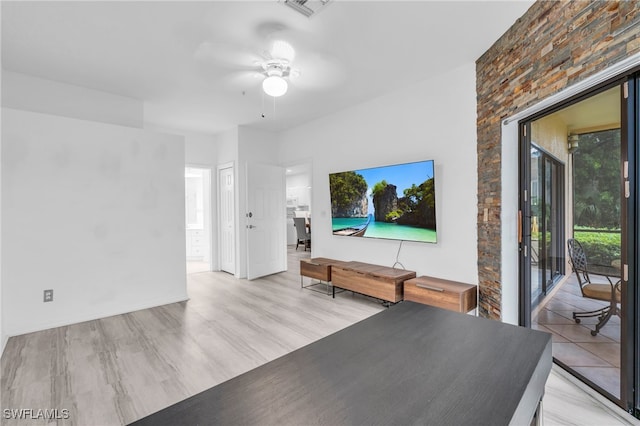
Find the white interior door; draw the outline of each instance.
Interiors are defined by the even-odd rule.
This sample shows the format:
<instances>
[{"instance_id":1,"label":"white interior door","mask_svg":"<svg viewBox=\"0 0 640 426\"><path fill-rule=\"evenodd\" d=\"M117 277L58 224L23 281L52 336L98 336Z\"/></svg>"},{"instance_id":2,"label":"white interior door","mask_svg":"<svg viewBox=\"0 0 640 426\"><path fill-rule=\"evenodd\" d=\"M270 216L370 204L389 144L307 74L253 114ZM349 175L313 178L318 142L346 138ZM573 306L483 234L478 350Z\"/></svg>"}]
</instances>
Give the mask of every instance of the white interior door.
<instances>
[{"instance_id":1,"label":"white interior door","mask_svg":"<svg viewBox=\"0 0 640 426\"><path fill-rule=\"evenodd\" d=\"M231 274L235 274L236 263L235 262L235 213L234 202L235 198L234 185L234 171L233 167L227 167L219 170L219 223L220 244L219 251L220 269Z\"/></svg>"},{"instance_id":2,"label":"white interior door","mask_svg":"<svg viewBox=\"0 0 640 426\"><path fill-rule=\"evenodd\" d=\"M286 270L286 215L285 192L285 176L283 168L269 165L252 164L247 166L247 279L253 279Z\"/></svg>"}]
</instances>

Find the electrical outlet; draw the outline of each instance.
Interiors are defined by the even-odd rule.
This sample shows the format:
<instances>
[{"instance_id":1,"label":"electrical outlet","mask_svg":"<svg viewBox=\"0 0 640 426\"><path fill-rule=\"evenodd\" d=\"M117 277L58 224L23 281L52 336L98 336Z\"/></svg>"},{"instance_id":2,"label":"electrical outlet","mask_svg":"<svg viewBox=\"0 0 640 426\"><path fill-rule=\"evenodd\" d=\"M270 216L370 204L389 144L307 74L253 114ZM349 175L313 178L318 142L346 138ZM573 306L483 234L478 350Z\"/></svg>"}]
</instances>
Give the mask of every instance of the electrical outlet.
<instances>
[{"instance_id":1,"label":"electrical outlet","mask_svg":"<svg viewBox=\"0 0 640 426\"><path fill-rule=\"evenodd\" d=\"M48 289L50 290L44 290L44 302L49 302L53 301L53 289Z\"/></svg>"}]
</instances>

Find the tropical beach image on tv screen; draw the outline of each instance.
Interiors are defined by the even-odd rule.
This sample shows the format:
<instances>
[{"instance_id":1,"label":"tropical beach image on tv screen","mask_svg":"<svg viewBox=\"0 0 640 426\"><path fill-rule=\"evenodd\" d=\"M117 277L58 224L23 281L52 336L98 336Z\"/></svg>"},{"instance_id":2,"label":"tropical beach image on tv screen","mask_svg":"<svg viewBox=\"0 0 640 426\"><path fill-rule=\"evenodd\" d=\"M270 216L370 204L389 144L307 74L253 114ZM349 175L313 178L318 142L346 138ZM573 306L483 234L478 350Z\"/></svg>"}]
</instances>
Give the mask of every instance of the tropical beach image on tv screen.
<instances>
[{"instance_id":1,"label":"tropical beach image on tv screen","mask_svg":"<svg viewBox=\"0 0 640 426\"><path fill-rule=\"evenodd\" d=\"M436 243L436 226L434 161L424 161L357 170L329 174L330 189L333 235L390 239Z\"/></svg>"}]
</instances>

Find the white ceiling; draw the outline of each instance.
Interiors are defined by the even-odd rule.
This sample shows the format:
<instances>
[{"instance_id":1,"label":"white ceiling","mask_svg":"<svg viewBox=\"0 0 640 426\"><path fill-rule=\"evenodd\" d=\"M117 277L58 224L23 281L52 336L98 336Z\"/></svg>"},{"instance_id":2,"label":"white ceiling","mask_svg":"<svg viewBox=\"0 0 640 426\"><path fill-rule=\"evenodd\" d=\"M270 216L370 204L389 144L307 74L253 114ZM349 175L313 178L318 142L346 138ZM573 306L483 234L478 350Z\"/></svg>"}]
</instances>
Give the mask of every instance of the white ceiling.
<instances>
[{"instance_id":1,"label":"white ceiling","mask_svg":"<svg viewBox=\"0 0 640 426\"><path fill-rule=\"evenodd\" d=\"M215 133L240 124L271 130L282 130L410 85L477 59L529 8L533 1L357 1L335 0L313 17L306 18L275 0L258 1L142 2L2 2L2 68L143 100L146 122L153 126L209 133ZM292 79L288 94L275 100L262 94L254 63L274 39L284 39L297 51L293 66L300 69L300 76Z\"/></svg>"},{"instance_id":2,"label":"white ceiling","mask_svg":"<svg viewBox=\"0 0 640 426\"><path fill-rule=\"evenodd\" d=\"M567 125L567 131L578 134L605 129L621 128L621 95L619 85L608 90L571 105L548 116L552 118L558 118Z\"/></svg>"}]
</instances>

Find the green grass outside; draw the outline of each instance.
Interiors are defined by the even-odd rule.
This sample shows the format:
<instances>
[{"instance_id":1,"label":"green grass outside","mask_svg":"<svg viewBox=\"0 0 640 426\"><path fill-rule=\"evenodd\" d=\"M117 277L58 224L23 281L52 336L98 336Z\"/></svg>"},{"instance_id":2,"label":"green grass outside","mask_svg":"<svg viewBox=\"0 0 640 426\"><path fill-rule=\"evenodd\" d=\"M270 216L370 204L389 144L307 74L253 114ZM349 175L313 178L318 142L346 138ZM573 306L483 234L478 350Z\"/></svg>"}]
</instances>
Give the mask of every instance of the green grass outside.
<instances>
[{"instance_id":1,"label":"green grass outside","mask_svg":"<svg viewBox=\"0 0 640 426\"><path fill-rule=\"evenodd\" d=\"M609 233L597 232L587 229L574 229L574 238L581 243L586 253L589 263L593 264L610 265L613 260L620 259L621 255L621 232Z\"/></svg>"}]
</instances>

